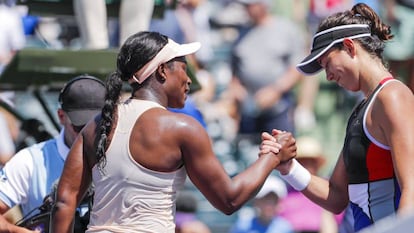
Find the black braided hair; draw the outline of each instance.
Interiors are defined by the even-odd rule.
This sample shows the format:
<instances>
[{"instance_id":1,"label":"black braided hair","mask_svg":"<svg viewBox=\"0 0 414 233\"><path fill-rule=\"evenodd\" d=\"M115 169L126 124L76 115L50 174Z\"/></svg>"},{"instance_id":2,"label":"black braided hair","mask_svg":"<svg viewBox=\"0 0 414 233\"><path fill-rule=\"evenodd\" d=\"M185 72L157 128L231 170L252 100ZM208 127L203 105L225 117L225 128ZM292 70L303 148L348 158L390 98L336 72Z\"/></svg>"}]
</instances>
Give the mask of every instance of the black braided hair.
<instances>
[{"instance_id":1,"label":"black braided hair","mask_svg":"<svg viewBox=\"0 0 414 233\"><path fill-rule=\"evenodd\" d=\"M168 38L160 33L154 32L142 31L130 36L121 47L117 56L117 70L108 76L106 83L106 90L105 103L102 109L101 119L99 123L98 132L96 137L97 146L96 155L99 170L102 172L106 164L105 152L107 148L108 136L111 130L114 118L114 112L119 101L122 88L122 84L130 79L134 73L155 57L158 52L167 44ZM133 85L133 90L140 87Z\"/></svg>"}]
</instances>

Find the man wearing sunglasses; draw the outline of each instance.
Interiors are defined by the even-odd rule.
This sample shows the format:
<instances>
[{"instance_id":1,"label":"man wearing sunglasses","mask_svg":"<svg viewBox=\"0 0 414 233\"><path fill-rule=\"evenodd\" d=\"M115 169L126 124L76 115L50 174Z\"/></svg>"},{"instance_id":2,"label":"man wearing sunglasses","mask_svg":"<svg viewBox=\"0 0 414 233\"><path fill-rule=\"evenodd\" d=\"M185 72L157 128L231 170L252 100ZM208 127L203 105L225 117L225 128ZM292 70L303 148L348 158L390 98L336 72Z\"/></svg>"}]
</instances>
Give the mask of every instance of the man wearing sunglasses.
<instances>
[{"instance_id":1,"label":"man wearing sunglasses","mask_svg":"<svg viewBox=\"0 0 414 233\"><path fill-rule=\"evenodd\" d=\"M26 219L39 213L39 208L43 203L44 199L52 190L56 181L60 177L67 154L72 144L84 125L95 116L100 113L104 104L105 94L105 87L102 81L91 76L86 75L82 75L69 80L61 91L59 97L60 108L56 111L62 128L59 135L54 138L31 146L23 149L13 156L0 171L0 232L33 232L26 229L8 223L2 215L11 208L16 205L20 205L22 214Z\"/></svg>"}]
</instances>

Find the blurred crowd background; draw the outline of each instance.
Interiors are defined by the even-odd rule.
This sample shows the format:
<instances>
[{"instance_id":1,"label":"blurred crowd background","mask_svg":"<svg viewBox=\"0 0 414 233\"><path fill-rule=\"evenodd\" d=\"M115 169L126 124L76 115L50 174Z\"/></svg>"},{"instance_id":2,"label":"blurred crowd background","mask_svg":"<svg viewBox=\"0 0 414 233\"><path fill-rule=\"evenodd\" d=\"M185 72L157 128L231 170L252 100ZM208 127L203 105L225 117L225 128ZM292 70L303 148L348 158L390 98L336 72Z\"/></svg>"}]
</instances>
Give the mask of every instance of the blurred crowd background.
<instances>
[{"instance_id":1,"label":"blurred crowd background","mask_svg":"<svg viewBox=\"0 0 414 233\"><path fill-rule=\"evenodd\" d=\"M262 87L253 87L267 82L270 95L286 84L287 88L268 105L277 106L282 100L285 93L290 93L286 123L291 121L295 138L311 138L304 147L312 149L316 146L319 154L324 156L324 163L317 172L327 177L339 154L344 136L346 120L354 105L361 98L358 94L347 92L326 80L323 72L310 77L303 77L297 72L296 81L288 84L281 82L276 85L272 82L292 67L293 57L307 54L310 49L310 42L317 29L319 21L328 15L347 9L358 2L365 2L374 9L392 25L392 30L408 37L409 44L398 44L399 36L395 40L402 52L395 49L386 55L393 73L413 89L413 52L414 21L398 17L414 17L413 6L401 3L406 1L377 0L367 1L345 0L204 0L111 0L101 1L78 0L34 1L0 0L0 72L6 69L7 65L20 50L31 48L50 50L116 50L129 34L142 30L153 30L161 32L180 43L200 41L203 47L189 62L201 89L190 94L188 104L202 114L200 119L211 137L215 152L230 176L234 175L245 168L257 155L261 129L252 125L247 121L248 130L244 130L241 122L245 113L252 117L260 115L266 105L266 100L260 105L249 97L256 95ZM58 131L44 111L45 106L57 110L57 92L45 93L48 97L46 103L39 103L33 96L33 89L29 86L25 89L2 88L2 79L0 75L0 98L3 103L0 112L0 164L4 163L18 150L37 141L27 130L36 127L45 137L57 135ZM237 213L228 217L213 208L188 180L185 189L193 195L192 203L196 203L197 208L191 211L214 232L228 232L238 218L251 214L254 207L251 203ZM72 14L62 14L51 12L47 14L31 12L30 2L54 3L59 4L70 3ZM259 21L265 16L285 25L275 24L271 31L261 30ZM281 57L279 63L272 66L272 49ZM254 72L246 86L241 85L246 79L235 76L247 75ZM17 112L25 119L33 119L37 122L24 122L12 112ZM113 5L119 6L119 12L107 13ZM264 9L252 9L254 4L263 4ZM260 74L265 70L269 77ZM287 40L284 35L292 35Z\"/></svg>"}]
</instances>

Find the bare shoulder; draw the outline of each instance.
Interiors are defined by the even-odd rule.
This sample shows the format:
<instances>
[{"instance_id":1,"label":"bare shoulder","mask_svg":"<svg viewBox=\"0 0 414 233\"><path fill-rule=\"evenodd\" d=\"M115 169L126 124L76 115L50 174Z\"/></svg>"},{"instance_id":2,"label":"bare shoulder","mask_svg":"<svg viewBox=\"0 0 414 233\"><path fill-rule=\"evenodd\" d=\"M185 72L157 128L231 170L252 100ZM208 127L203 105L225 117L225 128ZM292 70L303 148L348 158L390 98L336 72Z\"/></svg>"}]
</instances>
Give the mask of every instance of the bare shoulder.
<instances>
[{"instance_id":1,"label":"bare shoulder","mask_svg":"<svg viewBox=\"0 0 414 233\"><path fill-rule=\"evenodd\" d=\"M375 115L384 120L393 122L395 123L403 121L404 122L407 118L411 118L412 113L414 110L414 96L411 90L406 85L399 81L394 81L389 83L388 83L378 95L375 102L374 106L374 110L377 111Z\"/></svg>"},{"instance_id":2,"label":"bare shoulder","mask_svg":"<svg viewBox=\"0 0 414 233\"><path fill-rule=\"evenodd\" d=\"M177 133L200 133L205 131L204 127L193 117L189 115L182 113L173 112L168 110L158 108L149 110L146 114L143 114L140 120L145 121L146 126L151 125L153 126L150 128L159 128L164 131L164 130L168 131L173 130Z\"/></svg>"},{"instance_id":3,"label":"bare shoulder","mask_svg":"<svg viewBox=\"0 0 414 233\"><path fill-rule=\"evenodd\" d=\"M139 142L130 144L130 150L135 160L149 168L156 170L169 171L173 170L182 165L183 157L196 155L200 157L208 153L211 154L208 150L210 143L209 138L204 128L196 119L191 116L181 113L172 112L161 108L157 108L148 110L138 118L131 133L130 141ZM148 158L147 154L152 154L152 162ZM139 153L145 151L145 155Z\"/></svg>"},{"instance_id":4,"label":"bare shoulder","mask_svg":"<svg viewBox=\"0 0 414 233\"><path fill-rule=\"evenodd\" d=\"M410 105L414 104L414 96L411 90L403 83L399 81L393 81L386 85L380 93L379 93L377 98L384 106L392 108L397 107L403 107L407 104Z\"/></svg>"}]
</instances>

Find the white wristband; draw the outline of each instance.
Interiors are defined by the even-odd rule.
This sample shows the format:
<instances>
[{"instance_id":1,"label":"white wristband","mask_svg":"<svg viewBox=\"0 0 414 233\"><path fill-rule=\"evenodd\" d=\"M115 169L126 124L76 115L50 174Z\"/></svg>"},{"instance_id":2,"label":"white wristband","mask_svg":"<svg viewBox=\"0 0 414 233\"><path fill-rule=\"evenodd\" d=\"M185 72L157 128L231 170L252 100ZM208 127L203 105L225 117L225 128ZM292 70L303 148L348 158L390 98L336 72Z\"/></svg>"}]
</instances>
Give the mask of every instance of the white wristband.
<instances>
[{"instance_id":1,"label":"white wristband","mask_svg":"<svg viewBox=\"0 0 414 233\"><path fill-rule=\"evenodd\" d=\"M293 159L292 162L293 164L291 169L287 175L284 175L280 174L281 177L292 186L295 190L300 191L304 190L309 184L311 180L311 175L309 171L305 168L295 159Z\"/></svg>"}]
</instances>

